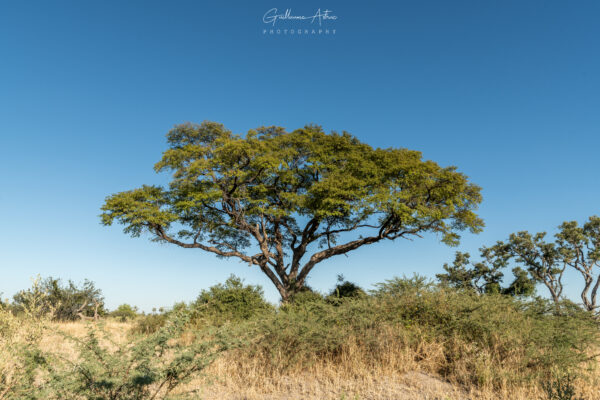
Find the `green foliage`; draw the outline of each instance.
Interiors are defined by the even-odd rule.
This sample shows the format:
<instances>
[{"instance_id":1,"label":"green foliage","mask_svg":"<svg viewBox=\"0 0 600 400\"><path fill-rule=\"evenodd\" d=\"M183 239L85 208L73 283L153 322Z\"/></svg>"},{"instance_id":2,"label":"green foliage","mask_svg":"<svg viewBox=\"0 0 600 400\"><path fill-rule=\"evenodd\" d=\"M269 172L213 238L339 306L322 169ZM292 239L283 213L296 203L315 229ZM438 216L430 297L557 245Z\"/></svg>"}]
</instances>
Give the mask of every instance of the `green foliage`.
<instances>
[{"instance_id":1,"label":"green foliage","mask_svg":"<svg viewBox=\"0 0 600 400\"><path fill-rule=\"evenodd\" d=\"M79 320L81 315L88 317L100 316L105 314L104 301L101 290L95 287L93 282L86 280L81 286L77 286L74 282L70 281L64 286L60 280L49 277L40 281L30 289L20 291L14 296L12 305L14 312L19 313L28 308L32 308L29 302L31 298L38 298L41 302L39 312L46 313L52 313L53 318L57 320Z\"/></svg>"},{"instance_id":2,"label":"green foliage","mask_svg":"<svg viewBox=\"0 0 600 400\"><path fill-rule=\"evenodd\" d=\"M543 386L547 396L547 400L583 400L585 399L576 397L574 384L572 375L567 375L556 377L554 380L546 382Z\"/></svg>"},{"instance_id":3,"label":"green foliage","mask_svg":"<svg viewBox=\"0 0 600 400\"><path fill-rule=\"evenodd\" d=\"M140 313L137 307L126 304L122 304L117 307L117 309L111 312L109 316L116 318L122 322L135 319Z\"/></svg>"},{"instance_id":4,"label":"green foliage","mask_svg":"<svg viewBox=\"0 0 600 400\"><path fill-rule=\"evenodd\" d=\"M195 302L192 307L196 312L198 316L204 320L208 319L213 323L221 324L227 321L235 321L246 320L252 317L273 309L273 308L264 298L263 291L260 286L250 285L245 285L241 278L231 275L224 284L218 284L202 291Z\"/></svg>"},{"instance_id":5,"label":"green foliage","mask_svg":"<svg viewBox=\"0 0 600 400\"><path fill-rule=\"evenodd\" d=\"M536 280L531 278L526 270L519 267L514 267L512 271L514 279L508 287L502 289L502 294L505 294L513 296L529 296L534 294L536 289L535 287L536 283Z\"/></svg>"},{"instance_id":6,"label":"green foliage","mask_svg":"<svg viewBox=\"0 0 600 400\"><path fill-rule=\"evenodd\" d=\"M347 298L358 298L366 296L366 292L362 288L356 284L352 282L345 280L343 275L338 275L338 281L334 289L329 294L328 298L335 301Z\"/></svg>"},{"instance_id":7,"label":"green foliage","mask_svg":"<svg viewBox=\"0 0 600 400\"><path fill-rule=\"evenodd\" d=\"M40 340L49 327L49 313L39 311L48 305L38 281L26 292L23 313L16 315L0 307L0 399L98 399L176 399L175 389L200 372L220 353L234 345L240 360L257 357L266 369L283 373L301 370L319 362L343 363L351 353L362 352L359 358L375 367L389 360L390 352L415 355L417 362L423 349L434 347L439 360L427 360L427 369L467 387L497 388L528 382L546 383L555 371L584 371L590 354L600 343L598 323L591 314L572 302L554 303L548 300L490 293L484 296L472 291L455 289L435 284L423 277L416 275L410 278L393 278L377 285L370 295L351 296L339 301L325 301L322 296L307 290L295 295L313 295L312 299L285 304L277 309L265 305L260 288L245 284L235 276L201 294L197 303L191 306L180 302L164 313L138 317L135 331L126 343L115 343L101 322L88 325L88 335L83 338L64 335L65 339L75 345L74 357L39 350ZM550 400L575 400L572 381L560 379L545 386Z\"/></svg>"},{"instance_id":8,"label":"green foliage","mask_svg":"<svg viewBox=\"0 0 600 400\"><path fill-rule=\"evenodd\" d=\"M427 343L442 347L443 359L436 372L443 376L448 376L469 387L499 387L507 382L518 383L544 379L555 369L565 370L580 368L588 359L588 352L600 343L598 326L590 314L569 303L561 304L561 313L556 315L553 303L540 299L527 300L523 298L492 294L481 296L474 293L436 286L417 276L413 278L396 278L379 285L372 296L351 299L334 304L323 302L309 302L291 307L283 307L276 313L266 315L252 325L257 331L252 334L259 339L249 351L264 354L274 368L280 371L297 370L320 360L336 360L346 347L351 339L360 344L361 350L373 357L372 363L376 365L386 359L390 346L411 347L417 352Z\"/></svg>"},{"instance_id":9,"label":"green foliage","mask_svg":"<svg viewBox=\"0 0 600 400\"><path fill-rule=\"evenodd\" d=\"M506 287L501 286L504 275L503 270L507 267L510 257L506 250L506 245L499 244L490 248L480 248L482 261L475 263L470 263L470 257L469 253L456 252L455 259L451 265L447 264L443 266L446 273L435 275L443 285L462 290L472 291L482 294L503 294L517 296L530 296L534 294L536 279L529 276L527 272L518 267L512 269L514 280Z\"/></svg>"},{"instance_id":10,"label":"green foliage","mask_svg":"<svg viewBox=\"0 0 600 400\"><path fill-rule=\"evenodd\" d=\"M101 326L91 328L86 338L65 337L77 345L78 356L74 361L58 357L53 358L46 389L48 398L64 399L131 400L192 398L191 394L171 395L174 389L188 381L209 365L219 353L228 348L228 342L222 332L214 332L211 340L203 339L193 340L191 344L183 343L181 336L189 323L190 314L178 312L172 314L164 326L151 335L139 337L131 343L121 344L113 342Z\"/></svg>"},{"instance_id":11,"label":"green foliage","mask_svg":"<svg viewBox=\"0 0 600 400\"><path fill-rule=\"evenodd\" d=\"M432 281L426 277L416 274L409 278L405 276L401 277L396 277L374 285L375 289L371 291L371 294L376 297L395 296L412 295L417 296L425 292L429 293L430 292L438 289Z\"/></svg>"},{"instance_id":12,"label":"green foliage","mask_svg":"<svg viewBox=\"0 0 600 400\"><path fill-rule=\"evenodd\" d=\"M532 295L537 282L544 284L555 304L561 302L564 288L562 279L568 267L583 278L583 286L580 293L583 306L588 311L597 312L599 307L598 300L598 292L600 288L600 217L592 216L581 226L575 221L567 221L560 225L553 241L547 241L545 231L533 234L526 231L521 231L510 235L506 242L499 241L492 247L481 249L482 262L469 265L469 254L457 252L453 265L444 264L445 274L436 275L443 283L456 288L467 288L487 293L496 292L513 295ZM511 262L517 265L512 271L515 278L508 287L502 288L498 285L503 276L502 270Z\"/></svg>"},{"instance_id":13,"label":"green foliage","mask_svg":"<svg viewBox=\"0 0 600 400\"><path fill-rule=\"evenodd\" d=\"M552 298L557 303L561 300L563 288L562 281L562 277L566 267L561 261L560 252L554 243L550 243L545 241L546 232L537 233L533 235L526 231L522 231L510 235L506 244L502 242L497 242L496 247L500 247L520 265L523 265L527 270L532 278L539 282L543 283L549 291Z\"/></svg>"},{"instance_id":14,"label":"green foliage","mask_svg":"<svg viewBox=\"0 0 600 400\"><path fill-rule=\"evenodd\" d=\"M156 240L188 248L198 248L221 257L236 257L251 265L256 265L268 276L286 301L304 286L307 276L314 266L324 260L380 241L419 237L425 232L437 233L444 243L456 245L461 231L480 232L484 222L473 212L481 201L480 189L453 167L442 167L432 161L424 161L420 152L400 148L374 149L346 132L326 134L319 126L311 125L289 132L279 127L263 127L250 131L244 136L234 134L219 123L205 122L199 125L191 124L178 125L167 134L169 148L155 167L156 171L171 171L174 177L168 188L146 186L107 197L101 215L103 224L121 223L126 233L136 237L147 231ZM352 231L355 239L340 243L341 238L351 236ZM306 253L309 248L318 250L311 255Z\"/></svg>"},{"instance_id":15,"label":"green foliage","mask_svg":"<svg viewBox=\"0 0 600 400\"><path fill-rule=\"evenodd\" d=\"M291 306L297 306L317 302L322 302L325 300L324 296L307 285L304 285L302 289L294 293L290 300L289 304L282 304L281 307L285 309L288 305Z\"/></svg>"}]
</instances>

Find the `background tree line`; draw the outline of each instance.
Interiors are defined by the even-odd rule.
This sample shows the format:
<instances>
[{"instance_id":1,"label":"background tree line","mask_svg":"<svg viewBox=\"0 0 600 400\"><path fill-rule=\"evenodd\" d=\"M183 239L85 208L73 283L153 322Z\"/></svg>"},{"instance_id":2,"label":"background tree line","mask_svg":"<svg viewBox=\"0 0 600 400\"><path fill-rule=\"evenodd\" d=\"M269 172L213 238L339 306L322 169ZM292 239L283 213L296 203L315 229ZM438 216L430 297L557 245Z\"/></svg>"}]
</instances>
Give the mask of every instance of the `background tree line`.
<instances>
[{"instance_id":1,"label":"background tree line","mask_svg":"<svg viewBox=\"0 0 600 400\"><path fill-rule=\"evenodd\" d=\"M453 263L444 265L445 272L436 277L444 284L457 288L470 290L480 293L498 293L522 296L529 296L533 294L538 283L545 287L551 299L557 304L562 300L564 287L563 278L568 269L574 271L581 279L580 295L581 303L585 310L596 313L599 307L597 297L600 281L600 217L592 216L581 226L575 220L561 223L552 241L547 240L545 231L533 234L523 231L511 234L506 241L499 241L491 247L481 247L480 252L480 261L472 262L468 253L457 252ZM513 279L508 284L503 286L504 274L509 265L515 266L512 270Z\"/></svg>"}]
</instances>

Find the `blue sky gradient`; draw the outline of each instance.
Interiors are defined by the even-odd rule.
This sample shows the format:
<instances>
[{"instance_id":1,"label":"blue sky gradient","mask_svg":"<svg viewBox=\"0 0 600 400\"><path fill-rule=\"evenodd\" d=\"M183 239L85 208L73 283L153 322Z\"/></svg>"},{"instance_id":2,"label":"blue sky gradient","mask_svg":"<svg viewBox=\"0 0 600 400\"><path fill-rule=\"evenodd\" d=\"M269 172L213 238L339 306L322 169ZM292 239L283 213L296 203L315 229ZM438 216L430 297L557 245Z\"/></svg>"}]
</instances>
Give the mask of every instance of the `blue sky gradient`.
<instances>
[{"instance_id":1,"label":"blue sky gradient","mask_svg":"<svg viewBox=\"0 0 600 400\"><path fill-rule=\"evenodd\" d=\"M155 174L152 168L166 148L165 134L175 123L217 120L238 134L262 125L280 125L292 130L314 121L328 130L347 130L373 146L414 148L441 165L455 165L483 188L484 202L479 210L487 225L480 235L466 235L458 249L443 246L432 236L419 241L378 244L323 263L314 270L308 284L320 290L330 290L338 273L366 287L396 275L417 273L434 276L457 250L473 252L518 230L551 231L564 220L582 220L600 212L597 158L600 146L599 1L445 1L380 2L316 1L201 2L197 1L53 1L3 2L0 6L0 215L3 227L0 231L1 290L6 298L30 284L29 278L38 274L76 280L91 279L103 290L110 308L127 301L145 310L195 298L201 289L225 280L231 272L264 287L269 301L278 301L277 293L258 270L232 260L220 260L209 254L127 237L118 226L101 227L98 213L106 195L147 184L168 183L168 176ZM336 30L335 35L263 35L262 15L271 7L311 16L318 8L331 10L339 19L322 23ZM281 28L310 27L308 22L279 21Z\"/></svg>"}]
</instances>

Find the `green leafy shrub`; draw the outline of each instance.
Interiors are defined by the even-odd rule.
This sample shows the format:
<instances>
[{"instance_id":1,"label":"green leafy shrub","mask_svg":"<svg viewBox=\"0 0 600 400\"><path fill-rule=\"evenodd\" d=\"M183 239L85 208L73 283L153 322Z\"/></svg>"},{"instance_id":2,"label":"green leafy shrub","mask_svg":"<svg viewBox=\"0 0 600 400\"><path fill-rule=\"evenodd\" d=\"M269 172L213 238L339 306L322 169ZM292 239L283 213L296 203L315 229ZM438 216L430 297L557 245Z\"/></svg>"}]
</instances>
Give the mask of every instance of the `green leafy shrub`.
<instances>
[{"instance_id":1,"label":"green leafy shrub","mask_svg":"<svg viewBox=\"0 0 600 400\"><path fill-rule=\"evenodd\" d=\"M263 291L260 286L249 285L245 285L241 279L231 274L224 284L219 284L211 287L207 290L203 290L195 302L192 306L196 313L198 318L219 325L227 321L236 321L247 320L263 312L271 311L273 308L264 298Z\"/></svg>"},{"instance_id":2,"label":"green leafy shrub","mask_svg":"<svg viewBox=\"0 0 600 400\"><path fill-rule=\"evenodd\" d=\"M349 281L345 280L343 275L339 275L337 284L328 296L328 300L335 303L341 299L352 298L358 298L365 297L366 293L361 287L354 283Z\"/></svg>"},{"instance_id":3,"label":"green leafy shrub","mask_svg":"<svg viewBox=\"0 0 600 400\"><path fill-rule=\"evenodd\" d=\"M284 309L291 306L293 307L316 302L322 302L326 299L322 295L306 285L301 290L297 292L290 298L290 302L287 304L283 304L280 306Z\"/></svg>"},{"instance_id":4,"label":"green leafy shrub","mask_svg":"<svg viewBox=\"0 0 600 400\"><path fill-rule=\"evenodd\" d=\"M430 293L438 288L431 280L426 277L415 274L411 277L395 277L380 283L375 284L375 289L370 292L374 297L412 295L410 296L418 295L422 293Z\"/></svg>"},{"instance_id":5,"label":"green leafy shrub","mask_svg":"<svg viewBox=\"0 0 600 400\"><path fill-rule=\"evenodd\" d=\"M137 307L126 304L122 304L117 307L117 309L111 312L109 316L116 318L122 322L135 319L139 315L139 311Z\"/></svg>"},{"instance_id":6,"label":"green leafy shrub","mask_svg":"<svg viewBox=\"0 0 600 400\"><path fill-rule=\"evenodd\" d=\"M326 359L333 355L339 354L352 331L371 325L367 302L349 299L338 304L322 301L310 301L294 304L281 308L278 312L265 316L257 326L258 331L252 334L259 339L251 350L263 353L276 369L283 371L305 367L321 359Z\"/></svg>"},{"instance_id":7,"label":"green leafy shrub","mask_svg":"<svg viewBox=\"0 0 600 400\"><path fill-rule=\"evenodd\" d=\"M212 332L210 340L206 337L183 341L182 336L189 324L190 312L173 312L163 326L151 335L136 336L131 342L122 345L111 341L110 334L103 330L102 325L91 326L87 337L81 339L66 335L66 339L75 343L77 347L78 356L73 360L56 356L52 357L49 379L45 386L45 395L50 399L73 400L86 399L135 400L189 398L192 394L188 393L173 395L173 391L199 373L211 363L217 355L227 349L230 344L224 332Z\"/></svg>"},{"instance_id":8,"label":"green leafy shrub","mask_svg":"<svg viewBox=\"0 0 600 400\"><path fill-rule=\"evenodd\" d=\"M540 383L553 369L567 370L581 367L589 358L589 351L599 344L598 325L590 314L571 304L563 304L558 315L553 303L542 299L527 300L523 298L492 294L481 296L474 293L437 286L419 277L393 279L377 286L373 296L353 298L334 304L326 302L308 302L297 306L280 308L278 312L264 316L260 323L252 325L260 332L252 334L258 338L253 349L247 349L253 354L261 353L276 371L296 370L308 367L312 363L326 360L342 364L349 345L354 343L361 352L361 360L377 366L389 359L390 351L403 351L410 348L417 356L425 346L434 346L440 354L431 371L468 387L497 388L507 383L520 384L533 380Z\"/></svg>"}]
</instances>

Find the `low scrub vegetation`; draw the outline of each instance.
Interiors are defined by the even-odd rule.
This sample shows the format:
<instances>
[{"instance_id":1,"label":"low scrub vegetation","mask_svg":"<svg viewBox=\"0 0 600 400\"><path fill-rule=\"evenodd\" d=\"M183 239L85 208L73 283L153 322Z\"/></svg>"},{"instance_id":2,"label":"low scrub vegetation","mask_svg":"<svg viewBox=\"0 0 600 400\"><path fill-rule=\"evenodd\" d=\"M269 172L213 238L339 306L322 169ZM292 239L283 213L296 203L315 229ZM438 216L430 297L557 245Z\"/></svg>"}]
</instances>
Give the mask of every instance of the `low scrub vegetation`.
<instances>
[{"instance_id":1,"label":"low scrub vegetation","mask_svg":"<svg viewBox=\"0 0 600 400\"><path fill-rule=\"evenodd\" d=\"M115 310L110 313L110 316L116 318L122 322L130 321L135 319L141 314L137 307L127 304L123 304L118 306Z\"/></svg>"},{"instance_id":2,"label":"low scrub vegetation","mask_svg":"<svg viewBox=\"0 0 600 400\"><path fill-rule=\"evenodd\" d=\"M177 312L170 315L165 324L150 335L133 337L128 343L120 344L112 340L109 333L100 326L90 327L85 338L79 338L66 335L64 339L75 344L77 355L75 359L67 359L54 353L47 354L49 377L40 392L47 398L58 399L92 399L131 400L189 398L194 393L181 393L175 397L170 395L176 388L184 384L209 365L219 353L227 349L229 343L220 332L215 332L209 341L206 335L201 338L183 335L189 322L189 312Z\"/></svg>"},{"instance_id":3,"label":"low scrub vegetation","mask_svg":"<svg viewBox=\"0 0 600 400\"><path fill-rule=\"evenodd\" d=\"M541 382L550 378L554 370L568 371L582 368L589 358L589 353L598 343L598 329L596 320L588 313L569 303L561 304L561 313L557 314L554 305L543 299L526 300L500 295L478 295L426 283L421 279L396 279L383 284L369 296L353 297L335 302L317 300L287 307L271 313L252 323L247 330L255 339L252 346L237 351L245 352L246 359L258 357L272 374L282 374L325 362L345 368L351 359L356 368L399 370L405 369L407 353L411 358L410 363L442 376L446 379L464 386L497 390L506 385L522 385L531 382Z\"/></svg>"},{"instance_id":4,"label":"low scrub vegetation","mask_svg":"<svg viewBox=\"0 0 600 400\"><path fill-rule=\"evenodd\" d=\"M97 318L106 314L103 295L100 289L96 288L93 282L86 280L80 286L69 280L65 285L60 279L49 277L45 279L38 278L31 288L18 292L13 298L13 303L8 305L13 313L17 314L34 309L38 312L48 315L51 315L53 319L61 321L71 321L89 318ZM30 304L35 298L36 304Z\"/></svg>"},{"instance_id":5,"label":"low scrub vegetation","mask_svg":"<svg viewBox=\"0 0 600 400\"><path fill-rule=\"evenodd\" d=\"M260 287L244 284L242 280L232 276L225 282L202 292L196 301L189 304L180 303L160 313L140 315L134 307L124 305L96 322L86 322L86 334L74 335L62 330L48 304L45 281L37 281L30 290L23 292L23 307L16 313L13 305L5 304L0 310L1 370L0 399L157 399L194 397L208 381L197 376L203 371L239 388L257 387L284 377L309 376L392 376L418 370L437 376L470 393L476 399L478 394L527 393L523 399L591 399L591 382L597 382L595 354L599 346L598 323L592 312L569 301L554 302L546 299L458 288L419 277L392 279L379 284L370 293L341 277L335 287L327 296L308 290L298 293L293 301L276 308L265 301ZM129 328L123 340L117 340L105 324L111 320ZM55 337L52 347L43 343L46 336ZM215 366L210 365L221 354Z\"/></svg>"}]
</instances>

